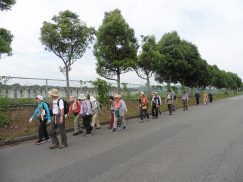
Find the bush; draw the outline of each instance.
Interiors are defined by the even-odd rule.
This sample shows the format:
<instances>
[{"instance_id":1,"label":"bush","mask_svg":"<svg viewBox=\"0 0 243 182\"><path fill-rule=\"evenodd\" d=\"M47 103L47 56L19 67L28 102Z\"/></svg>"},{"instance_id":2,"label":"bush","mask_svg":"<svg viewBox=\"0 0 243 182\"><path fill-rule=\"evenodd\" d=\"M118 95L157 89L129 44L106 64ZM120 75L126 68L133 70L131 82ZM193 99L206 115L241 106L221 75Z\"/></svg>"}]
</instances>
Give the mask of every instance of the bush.
<instances>
[{"instance_id":1,"label":"bush","mask_svg":"<svg viewBox=\"0 0 243 182\"><path fill-rule=\"evenodd\" d=\"M0 126L1 128L5 127L5 128L10 125L10 117L8 113L0 113Z\"/></svg>"}]
</instances>

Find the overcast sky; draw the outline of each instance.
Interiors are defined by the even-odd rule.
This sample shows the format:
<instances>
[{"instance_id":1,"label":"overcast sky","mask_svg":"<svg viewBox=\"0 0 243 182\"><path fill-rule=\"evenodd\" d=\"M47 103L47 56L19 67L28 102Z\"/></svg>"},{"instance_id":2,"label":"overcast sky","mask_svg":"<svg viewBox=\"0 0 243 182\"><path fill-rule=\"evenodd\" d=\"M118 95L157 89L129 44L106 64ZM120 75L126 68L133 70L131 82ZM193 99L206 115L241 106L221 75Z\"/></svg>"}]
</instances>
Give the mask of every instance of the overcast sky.
<instances>
[{"instance_id":1,"label":"overcast sky","mask_svg":"<svg viewBox=\"0 0 243 182\"><path fill-rule=\"evenodd\" d=\"M135 30L136 36L140 41L140 35L155 35L158 41L162 37L164 33L176 30L179 34L181 38L193 43L197 46L202 57L211 65L215 64L221 69L236 73L243 79L243 47L242 43L243 37L243 0L82 0L17 0L17 4L13 6L12 10L0 12L0 26L9 29L14 35L14 39L12 44L13 54L11 57L3 56L0 62L0 75L5 75L27 77L52 78L65 79L64 75L58 71L58 67L62 64L61 60L52 53L45 51L39 40L40 34L40 28L45 20L51 22L51 18L60 12L68 9L78 14L81 20L85 22L88 26L92 26L97 29L101 24L104 17L104 12L110 11L116 8L120 9L123 16L131 27ZM86 51L85 55L73 65L70 74L70 79L81 80L95 80L98 76L95 70L95 66L96 60L92 53L92 49ZM137 83L145 83L145 81L137 77L135 73L132 72L122 75L122 82Z\"/></svg>"}]
</instances>

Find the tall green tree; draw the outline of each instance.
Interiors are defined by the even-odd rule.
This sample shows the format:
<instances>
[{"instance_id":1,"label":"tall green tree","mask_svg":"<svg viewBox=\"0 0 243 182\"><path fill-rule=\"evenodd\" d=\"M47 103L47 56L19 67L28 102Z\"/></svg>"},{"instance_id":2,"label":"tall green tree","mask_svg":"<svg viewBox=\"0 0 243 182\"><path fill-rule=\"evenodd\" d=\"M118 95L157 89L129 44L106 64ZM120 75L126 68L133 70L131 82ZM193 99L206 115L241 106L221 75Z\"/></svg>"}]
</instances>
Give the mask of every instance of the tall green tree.
<instances>
[{"instance_id":1,"label":"tall green tree","mask_svg":"<svg viewBox=\"0 0 243 182\"><path fill-rule=\"evenodd\" d=\"M0 28L0 57L1 59L1 55L7 54L8 56L12 55L12 52L11 43L13 39L13 36L9 30L2 28Z\"/></svg>"},{"instance_id":2,"label":"tall green tree","mask_svg":"<svg viewBox=\"0 0 243 182\"><path fill-rule=\"evenodd\" d=\"M0 10L2 11L7 10L11 10L12 6L16 3L16 0L0 0Z\"/></svg>"},{"instance_id":3,"label":"tall green tree","mask_svg":"<svg viewBox=\"0 0 243 182\"><path fill-rule=\"evenodd\" d=\"M164 59L159 62L157 68L156 66L155 75L155 79L160 82L164 81L168 83L168 87L170 87L170 85L173 81L175 83L179 81L181 74L180 75L180 70L187 67L186 63L184 60L183 54L181 50L180 43L181 45L181 40L177 32L175 31L164 34L158 43L159 51L164 57Z\"/></svg>"},{"instance_id":4,"label":"tall green tree","mask_svg":"<svg viewBox=\"0 0 243 182\"><path fill-rule=\"evenodd\" d=\"M12 55L12 51L11 44L13 40L13 36L9 30L2 28L0 28L0 58L1 60L1 55L5 54L9 56ZM17 2L14 0L0 0L0 11L8 10L12 9L10 8Z\"/></svg>"},{"instance_id":5,"label":"tall green tree","mask_svg":"<svg viewBox=\"0 0 243 182\"><path fill-rule=\"evenodd\" d=\"M85 23L80 20L78 15L68 10L59 13L58 16L52 16L53 23L48 22L44 22L41 28L41 35L40 39L42 44L44 45L46 50L54 53L57 57L61 59L64 65L59 67L60 71L64 73L66 77L67 89L67 96L69 96L69 72L71 71L71 67L74 63L76 61L82 57L86 50L89 44L93 42L95 30L91 27L87 27Z\"/></svg>"},{"instance_id":6,"label":"tall green tree","mask_svg":"<svg viewBox=\"0 0 243 182\"><path fill-rule=\"evenodd\" d=\"M141 51L136 62L134 66L134 69L138 76L142 79L146 80L147 82L147 90L149 94L150 92L150 79L153 75L153 73L158 62L163 59L163 57L158 50L158 48L155 37L153 36L142 36L142 40Z\"/></svg>"},{"instance_id":7,"label":"tall green tree","mask_svg":"<svg viewBox=\"0 0 243 182\"><path fill-rule=\"evenodd\" d=\"M103 21L102 25L100 26L96 35L97 39L94 46L94 54L97 60L96 69L97 73L101 76L107 79L117 81L117 92L120 93L120 81L121 83L120 75L129 71L131 71L134 64L134 62L137 58L137 50L138 48L137 39L135 38L134 31L128 24L123 17L120 10L116 9L110 12L106 12Z\"/></svg>"}]
</instances>

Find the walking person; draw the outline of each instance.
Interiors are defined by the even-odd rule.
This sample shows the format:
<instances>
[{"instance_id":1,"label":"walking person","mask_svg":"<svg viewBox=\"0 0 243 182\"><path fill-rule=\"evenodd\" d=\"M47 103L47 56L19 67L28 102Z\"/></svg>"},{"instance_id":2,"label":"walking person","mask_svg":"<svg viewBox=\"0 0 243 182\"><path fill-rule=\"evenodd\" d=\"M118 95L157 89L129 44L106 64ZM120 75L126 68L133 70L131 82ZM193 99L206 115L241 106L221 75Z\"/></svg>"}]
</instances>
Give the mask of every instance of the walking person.
<instances>
[{"instance_id":1,"label":"walking person","mask_svg":"<svg viewBox=\"0 0 243 182\"><path fill-rule=\"evenodd\" d=\"M99 102L97 101L95 97L91 96L90 99L92 106L92 119L91 126L96 129L100 129L101 128L100 123L98 117L98 116L101 112L101 106Z\"/></svg>"},{"instance_id":2,"label":"walking person","mask_svg":"<svg viewBox=\"0 0 243 182\"><path fill-rule=\"evenodd\" d=\"M183 108L184 111L188 110L188 104L189 98L187 93L185 92L187 91L183 91L182 94L182 98L181 96Z\"/></svg>"},{"instance_id":3,"label":"walking person","mask_svg":"<svg viewBox=\"0 0 243 182\"><path fill-rule=\"evenodd\" d=\"M172 94L171 90L168 90L168 91L167 95L165 99L165 103L168 105L169 115L172 115L172 105L174 101L172 100L174 99Z\"/></svg>"},{"instance_id":4,"label":"walking person","mask_svg":"<svg viewBox=\"0 0 243 182\"><path fill-rule=\"evenodd\" d=\"M141 118L140 123L143 122L144 117L145 118L149 119L148 108L148 100L146 96L145 97L144 92L140 92L139 105L140 118L140 120Z\"/></svg>"},{"instance_id":5,"label":"walking person","mask_svg":"<svg viewBox=\"0 0 243 182\"><path fill-rule=\"evenodd\" d=\"M152 98L151 102L152 108L152 119L158 118L158 113L159 99L156 95L156 92L154 92Z\"/></svg>"},{"instance_id":6,"label":"walking person","mask_svg":"<svg viewBox=\"0 0 243 182\"><path fill-rule=\"evenodd\" d=\"M156 94L157 98L158 96L158 111L160 114L161 116L162 112L160 106L162 105L162 101L161 97L158 93L157 91Z\"/></svg>"},{"instance_id":7,"label":"walking person","mask_svg":"<svg viewBox=\"0 0 243 182\"><path fill-rule=\"evenodd\" d=\"M110 114L110 120L109 124L108 129L112 129L113 128L114 118L114 110L115 112L114 105L114 97L112 96L110 96L109 99Z\"/></svg>"},{"instance_id":8,"label":"walking person","mask_svg":"<svg viewBox=\"0 0 243 182\"><path fill-rule=\"evenodd\" d=\"M51 149L60 148L60 149L64 148L68 146L67 141L67 136L65 130L65 126L64 105L65 104L64 100L59 97L59 91L56 89L52 89L52 90L48 92L53 101L53 108L52 106L53 118L52 125L50 133L52 144L49 148ZM57 129L59 129L61 136L61 145L59 145L59 141L57 135Z\"/></svg>"},{"instance_id":9,"label":"walking person","mask_svg":"<svg viewBox=\"0 0 243 182\"><path fill-rule=\"evenodd\" d=\"M88 136L92 134L93 131L93 127L91 126L92 114L92 107L89 95L88 94L86 98L84 94L80 94L80 99L82 102L81 108L80 111L81 116L83 119L83 123L84 127L86 130L86 134L84 134L84 136Z\"/></svg>"},{"instance_id":10,"label":"walking person","mask_svg":"<svg viewBox=\"0 0 243 182\"><path fill-rule=\"evenodd\" d=\"M196 102L197 105L199 105L200 95L199 91L198 90L195 94Z\"/></svg>"},{"instance_id":11,"label":"walking person","mask_svg":"<svg viewBox=\"0 0 243 182\"><path fill-rule=\"evenodd\" d=\"M119 120L121 116L121 115L120 111L121 113L122 104L122 100L120 95L118 94L116 94L114 98L115 102L114 100L114 117L113 128L111 132L115 132L117 131L117 127Z\"/></svg>"},{"instance_id":12,"label":"walking person","mask_svg":"<svg viewBox=\"0 0 243 182\"><path fill-rule=\"evenodd\" d=\"M42 144L49 140L49 138L47 130L47 123L48 125L51 121L50 111L47 103L43 101L43 96L39 95L37 95L36 100L38 104L35 110L35 111L29 120L30 124L34 119L38 119L39 120L38 135L38 140L34 143L37 145Z\"/></svg>"},{"instance_id":13,"label":"walking person","mask_svg":"<svg viewBox=\"0 0 243 182\"><path fill-rule=\"evenodd\" d=\"M119 126L120 129L122 125L123 130L124 129L128 128L127 127L125 119L125 115L127 112L128 111L127 108L125 101L121 98L120 97L121 101L121 107L119 112L121 113L119 121L120 121Z\"/></svg>"},{"instance_id":14,"label":"walking person","mask_svg":"<svg viewBox=\"0 0 243 182\"><path fill-rule=\"evenodd\" d=\"M76 136L83 132L80 126L80 121L81 117L79 113L81 108L81 104L79 100L74 96L70 96L69 101L70 105L69 103L69 113L68 113L69 115L72 114L74 115L74 131L73 136Z\"/></svg>"},{"instance_id":15,"label":"walking person","mask_svg":"<svg viewBox=\"0 0 243 182\"><path fill-rule=\"evenodd\" d=\"M212 92L209 92L208 97L209 95L209 102L212 103L213 101L213 96Z\"/></svg>"},{"instance_id":16,"label":"walking person","mask_svg":"<svg viewBox=\"0 0 243 182\"><path fill-rule=\"evenodd\" d=\"M208 102L208 95L206 91L204 91L203 97L204 101L204 105L206 105Z\"/></svg>"},{"instance_id":17,"label":"walking person","mask_svg":"<svg viewBox=\"0 0 243 182\"><path fill-rule=\"evenodd\" d=\"M172 92L173 100L172 107L172 109L175 113L176 108L177 98L176 94L173 90Z\"/></svg>"}]
</instances>

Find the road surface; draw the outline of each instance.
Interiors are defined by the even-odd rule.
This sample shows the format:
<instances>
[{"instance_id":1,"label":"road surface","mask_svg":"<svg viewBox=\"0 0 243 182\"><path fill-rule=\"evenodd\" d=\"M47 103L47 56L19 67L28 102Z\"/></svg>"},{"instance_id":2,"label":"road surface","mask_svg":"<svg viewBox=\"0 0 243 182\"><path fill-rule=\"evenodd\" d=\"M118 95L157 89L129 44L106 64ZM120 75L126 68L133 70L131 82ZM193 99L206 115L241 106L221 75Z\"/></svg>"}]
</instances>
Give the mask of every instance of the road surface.
<instances>
[{"instance_id":1,"label":"road surface","mask_svg":"<svg viewBox=\"0 0 243 182\"><path fill-rule=\"evenodd\" d=\"M15 146L0 148L0 182L52 182L56 181L61 182L125 182L243 182L243 96L218 101L211 104L190 107L188 111L177 110L175 114L171 116L164 112L158 119L147 121L143 123L137 123L138 119L129 120L127 130L114 133L110 133L105 125L101 130L96 130L94 136L84 137L81 135L75 137L68 133L68 148L52 150L48 149L50 142L38 146L34 145L34 141L25 142Z\"/></svg>"}]
</instances>

